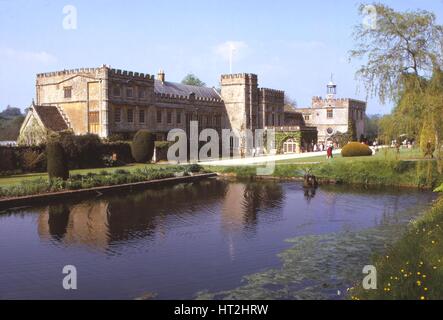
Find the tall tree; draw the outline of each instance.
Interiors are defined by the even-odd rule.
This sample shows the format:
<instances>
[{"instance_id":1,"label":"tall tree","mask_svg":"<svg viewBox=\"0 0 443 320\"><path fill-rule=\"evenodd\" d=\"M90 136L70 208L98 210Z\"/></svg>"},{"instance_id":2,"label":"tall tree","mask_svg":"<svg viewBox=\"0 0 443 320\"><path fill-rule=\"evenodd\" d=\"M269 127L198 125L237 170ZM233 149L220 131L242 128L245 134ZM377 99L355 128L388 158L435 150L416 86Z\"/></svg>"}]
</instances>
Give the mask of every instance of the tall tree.
<instances>
[{"instance_id":1,"label":"tall tree","mask_svg":"<svg viewBox=\"0 0 443 320\"><path fill-rule=\"evenodd\" d=\"M351 58L365 59L365 63L357 72L357 76L365 83L368 95L377 96L383 104L387 100L396 102L395 107L391 115L382 119L380 125L384 136L395 139L404 134L414 137L419 141L427 143L431 136L434 144L440 150L442 136L440 126L442 110L440 106L443 87L440 83L441 68L443 64L443 26L437 24L435 14L422 10L403 12L398 12L382 4L375 4L376 18L373 26L361 25L357 26L354 34L356 42L356 49L351 51ZM361 14L365 14L367 7L363 5L359 8Z\"/></svg>"},{"instance_id":2,"label":"tall tree","mask_svg":"<svg viewBox=\"0 0 443 320\"><path fill-rule=\"evenodd\" d=\"M186 75L186 77L182 80L182 84L197 86L202 87L206 86L206 84L198 78L198 77L191 73L191 74Z\"/></svg>"},{"instance_id":3,"label":"tall tree","mask_svg":"<svg viewBox=\"0 0 443 320\"><path fill-rule=\"evenodd\" d=\"M373 26L362 24L355 27L354 37L356 41L356 48L350 52L352 58L366 59L366 63L357 71L357 76L363 80L369 95L378 96L383 103L387 100L397 100L399 94L404 88L404 75L412 74L416 78L430 76L434 65L442 63L443 31L443 26L437 25L435 13L421 10L404 12L398 12L382 4L373 4L376 11L376 19ZM367 15L367 5L361 5L359 11L362 16Z\"/></svg>"}]
</instances>

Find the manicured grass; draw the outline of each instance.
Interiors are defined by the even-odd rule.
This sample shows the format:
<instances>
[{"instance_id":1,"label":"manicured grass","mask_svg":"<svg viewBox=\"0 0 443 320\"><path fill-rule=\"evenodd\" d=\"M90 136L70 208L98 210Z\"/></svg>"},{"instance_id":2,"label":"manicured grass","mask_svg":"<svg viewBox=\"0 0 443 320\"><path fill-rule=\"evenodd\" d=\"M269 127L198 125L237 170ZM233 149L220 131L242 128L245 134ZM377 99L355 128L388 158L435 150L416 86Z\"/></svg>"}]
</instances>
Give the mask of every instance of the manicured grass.
<instances>
[{"instance_id":1,"label":"manicured grass","mask_svg":"<svg viewBox=\"0 0 443 320\"><path fill-rule=\"evenodd\" d=\"M382 150L377 155L368 157L359 157L345 158L337 156L327 161L326 157L318 157L280 161L277 162L272 176L283 178L302 177L308 170L318 178L324 180L330 180L346 184L355 184L387 186L397 186L427 188L437 187L443 181L443 177L438 173L436 161L421 159L420 151L414 150L402 150L400 154L393 150ZM211 170L224 174L231 174L241 177L253 177L257 175L257 169L260 165L225 167L221 166L217 167L210 167Z\"/></svg>"},{"instance_id":2,"label":"manicured grass","mask_svg":"<svg viewBox=\"0 0 443 320\"><path fill-rule=\"evenodd\" d=\"M377 152L376 155L369 157L360 157L344 158L340 155L334 155L333 161L347 161L345 162L354 161L362 161L385 160L423 160L423 154L417 149L401 149L399 154L397 154L397 150L388 148L390 149L382 149ZM295 159L279 161L276 163L281 164L285 164L313 162L331 162L324 156L307 158L301 159Z\"/></svg>"}]
</instances>

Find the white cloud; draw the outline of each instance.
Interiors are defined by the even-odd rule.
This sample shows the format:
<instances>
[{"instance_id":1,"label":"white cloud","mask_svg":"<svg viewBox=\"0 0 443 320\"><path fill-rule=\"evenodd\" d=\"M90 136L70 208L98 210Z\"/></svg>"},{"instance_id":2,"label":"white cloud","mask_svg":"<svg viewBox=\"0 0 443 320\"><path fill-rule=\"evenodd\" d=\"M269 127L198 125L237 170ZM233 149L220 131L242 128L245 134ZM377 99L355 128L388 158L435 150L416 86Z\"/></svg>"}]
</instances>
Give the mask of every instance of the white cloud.
<instances>
[{"instance_id":1,"label":"white cloud","mask_svg":"<svg viewBox=\"0 0 443 320\"><path fill-rule=\"evenodd\" d=\"M224 60L229 61L232 51L232 57L233 61L237 61L242 59L243 58L247 55L249 51L249 47L245 42L241 41L229 41L222 43L214 47L214 53L219 57Z\"/></svg>"},{"instance_id":2,"label":"white cloud","mask_svg":"<svg viewBox=\"0 0 443 320\"><path fill-rule=\"evenodd\" d=\"M11 59L23 62L49 64L53 63L57 61L56 57L44 51L35 52L31 51L23 51L17 50L10 48L0 48L0 57L3 59Z\"/></svg>"}]
</instances>

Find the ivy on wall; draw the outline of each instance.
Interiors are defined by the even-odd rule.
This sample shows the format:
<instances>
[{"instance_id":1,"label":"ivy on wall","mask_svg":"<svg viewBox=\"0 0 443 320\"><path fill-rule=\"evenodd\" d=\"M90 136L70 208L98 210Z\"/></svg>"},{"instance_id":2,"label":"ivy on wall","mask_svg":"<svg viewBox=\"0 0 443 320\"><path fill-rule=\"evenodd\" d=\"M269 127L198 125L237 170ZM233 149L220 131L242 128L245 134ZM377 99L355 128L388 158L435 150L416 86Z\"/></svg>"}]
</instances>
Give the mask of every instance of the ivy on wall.
<instances>
[{"instance_id":1,"label":"ivy on wall","mask_svg":"<svg viewBox=\"0 0 443 320\"><path fill-rule=\"evenodd\" d=\"M278 154L283 152L283 145L285 141L289 139L293 139L296 143L300 145L301 144L302 134L300 131L295 131L289 132L276 132L275 134L276 146Z\"/></svg>"}]
</instances>

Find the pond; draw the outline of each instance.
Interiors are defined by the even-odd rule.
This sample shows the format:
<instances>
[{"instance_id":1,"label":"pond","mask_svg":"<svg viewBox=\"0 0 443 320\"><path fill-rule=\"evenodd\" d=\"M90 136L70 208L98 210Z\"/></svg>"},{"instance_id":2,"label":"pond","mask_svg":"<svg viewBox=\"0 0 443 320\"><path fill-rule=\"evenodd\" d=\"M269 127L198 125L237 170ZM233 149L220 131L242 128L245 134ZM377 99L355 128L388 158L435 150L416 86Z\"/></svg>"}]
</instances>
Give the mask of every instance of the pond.
<instances>
[{"instance_id":1,"label":"pond","mask_svg":"<svg viewBox=\"0 0 443 320\"><path fill-rule=\"evenodd\" d=\"M131 299L144 298L167 299L252 299L343 299L346 288L363 278L362 268L369 263L374 253L381 252L403 233L409 221L421 213L435 197L432 193L407 190L368 190L335 186L324 186L314 191L305 191L300 183L290 182L256 181L232 181L209 179L201 182L117 195L103 195L96 198L0 212L0 299ZM64 276L62 270L68 264L77 268L77 290L64 290L62 284Z\"/></svg>"}]
</instances>

